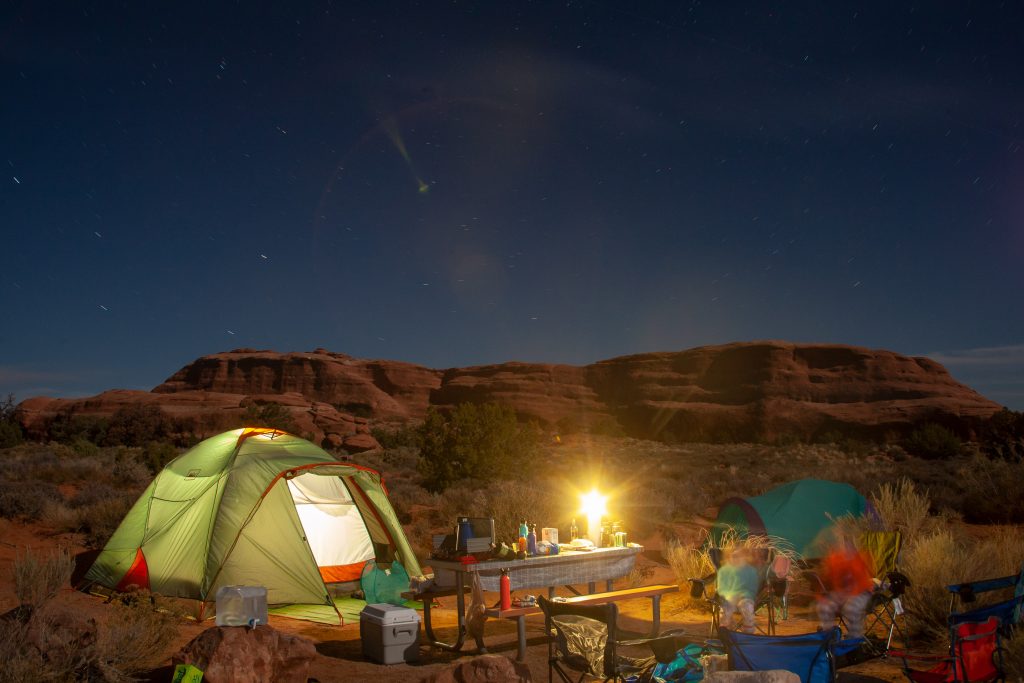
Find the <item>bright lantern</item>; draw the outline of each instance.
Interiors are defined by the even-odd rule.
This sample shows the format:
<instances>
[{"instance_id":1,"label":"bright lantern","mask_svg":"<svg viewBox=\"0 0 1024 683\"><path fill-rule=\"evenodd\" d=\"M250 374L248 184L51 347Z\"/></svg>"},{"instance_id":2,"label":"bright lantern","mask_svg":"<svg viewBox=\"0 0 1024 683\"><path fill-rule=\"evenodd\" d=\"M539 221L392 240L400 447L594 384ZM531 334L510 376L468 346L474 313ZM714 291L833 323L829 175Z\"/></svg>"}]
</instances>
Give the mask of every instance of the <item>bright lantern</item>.
<instances>
[{"instance_id":1,"label":"bright lantern","mask_svg":"<svg viewBox=\"0 0 1024 683\"><path fill-rule=\"evenodd\" d=\"M587 519L587 537L595 546L600 547L600 530L601 518L607 513L606 506L607 497L600 494L596 489L592 489L589 493L583 494L581 498L582 502L582 509Z\"/></svg>"}]
</instances>

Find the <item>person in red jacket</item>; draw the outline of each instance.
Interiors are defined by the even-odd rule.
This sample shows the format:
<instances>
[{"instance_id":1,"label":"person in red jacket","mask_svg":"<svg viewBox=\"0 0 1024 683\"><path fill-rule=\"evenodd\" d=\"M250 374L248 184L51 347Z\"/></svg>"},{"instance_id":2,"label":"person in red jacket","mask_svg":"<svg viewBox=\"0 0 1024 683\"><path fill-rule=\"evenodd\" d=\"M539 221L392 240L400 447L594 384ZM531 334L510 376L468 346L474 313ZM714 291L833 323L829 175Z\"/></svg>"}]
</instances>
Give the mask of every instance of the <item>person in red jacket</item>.
<instances>
[{"instance_id":1,"label":"person in red jacket","mask_svg":"<svg viewBox=\"0 0 1024 683\"><path fill-rule=\"evenodd\" d=\"M818 597L817 610L822 629L827 630L835 625L836 615L841 612L848 629L848 637L855 638L863 637L865 613L875 586L868 559L860 553L849 539L840 537L832 546L822 561L820 576L824 591Z\"/></svg>"}]
</instances>

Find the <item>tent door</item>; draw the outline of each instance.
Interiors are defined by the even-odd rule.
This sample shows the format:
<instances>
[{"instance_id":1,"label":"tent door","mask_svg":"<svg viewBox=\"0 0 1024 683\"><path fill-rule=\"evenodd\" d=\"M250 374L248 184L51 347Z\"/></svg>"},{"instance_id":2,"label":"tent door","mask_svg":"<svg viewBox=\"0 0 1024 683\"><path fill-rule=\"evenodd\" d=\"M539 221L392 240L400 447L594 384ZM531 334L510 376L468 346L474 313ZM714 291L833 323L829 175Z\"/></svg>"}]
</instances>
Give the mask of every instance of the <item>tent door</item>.
<instances>
[{"instance_id":1,"label":"tent door","mask_svg":"<svg viewBox=\"0 0 1024 683\"><path fill-rule=\"evenodd\" d=\"M328 584L358 581L365 562L374 557L372 544L362 518L341 476L321 476L311 472L286 481L308 542L324 582Z\"/></svg>"}]
</instances>

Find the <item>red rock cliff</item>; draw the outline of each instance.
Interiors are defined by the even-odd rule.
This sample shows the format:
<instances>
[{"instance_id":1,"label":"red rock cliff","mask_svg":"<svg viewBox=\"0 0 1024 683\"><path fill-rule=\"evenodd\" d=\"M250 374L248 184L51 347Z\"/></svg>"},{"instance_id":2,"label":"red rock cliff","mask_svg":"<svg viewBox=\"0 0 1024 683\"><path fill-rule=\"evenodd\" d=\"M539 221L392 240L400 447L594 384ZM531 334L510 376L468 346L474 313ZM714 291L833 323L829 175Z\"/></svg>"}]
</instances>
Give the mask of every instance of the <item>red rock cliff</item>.
<instances>
[{"instance_id":1,"label":"red rock cliff","mask_svg":"<svg viewBox=\"0 0 1024 683\"><path fill-rule=\"evenodd\" d=\"M925 358L912 358L891 352L838 345L816 345L769 341L702 347L680 352L648 353L605 360L585 367L514 362L441 371L397 361L366 360L318 349L309 353L281 353L243 349L202 357L177 372L151 392L111 391L89 399L30 399L19 406L18 416L29 435L41 435L55 415L69 412L79 415L110 415L119 408L134 403L155 404L172 416L189 418L196 431L210 434L244 413L245 401L282 403L302 430L327 443L355 450L376 445L368 431L368 421L407 422L421 419L429 406L447 407L466 401L510 404L520 415L562 430L581 428L619 430L645 438L711 440L772 439L787 435L805 438L828 431L877 435L928 420L946 421L989 416L1001 407L954 380L940 364Z\"/></svg>"}]
</instances>

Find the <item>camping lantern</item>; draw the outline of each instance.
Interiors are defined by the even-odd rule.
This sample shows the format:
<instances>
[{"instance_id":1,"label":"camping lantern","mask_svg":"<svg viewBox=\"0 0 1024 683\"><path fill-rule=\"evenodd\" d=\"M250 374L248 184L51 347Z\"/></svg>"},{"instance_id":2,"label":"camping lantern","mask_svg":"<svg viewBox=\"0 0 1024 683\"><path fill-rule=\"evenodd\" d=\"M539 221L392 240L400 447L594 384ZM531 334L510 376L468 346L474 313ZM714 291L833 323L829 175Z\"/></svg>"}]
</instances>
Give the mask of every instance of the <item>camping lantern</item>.
<instances>
[{"instance_id":1,"label":"camping lantern","mask_svg":"<svg viewBox=\"0 0 1024 683\"><path fill-rule=\"evenodd\" d=\"M607 497L600 494L596 489L592 489L589 493L583 494L581 498L582 502L582 511L586 515L587 523L587 537L595 546L600 547L601 536L600 532L601 522L601 518L607 513L606 506Z\"/></svg>"}]
</instances>

